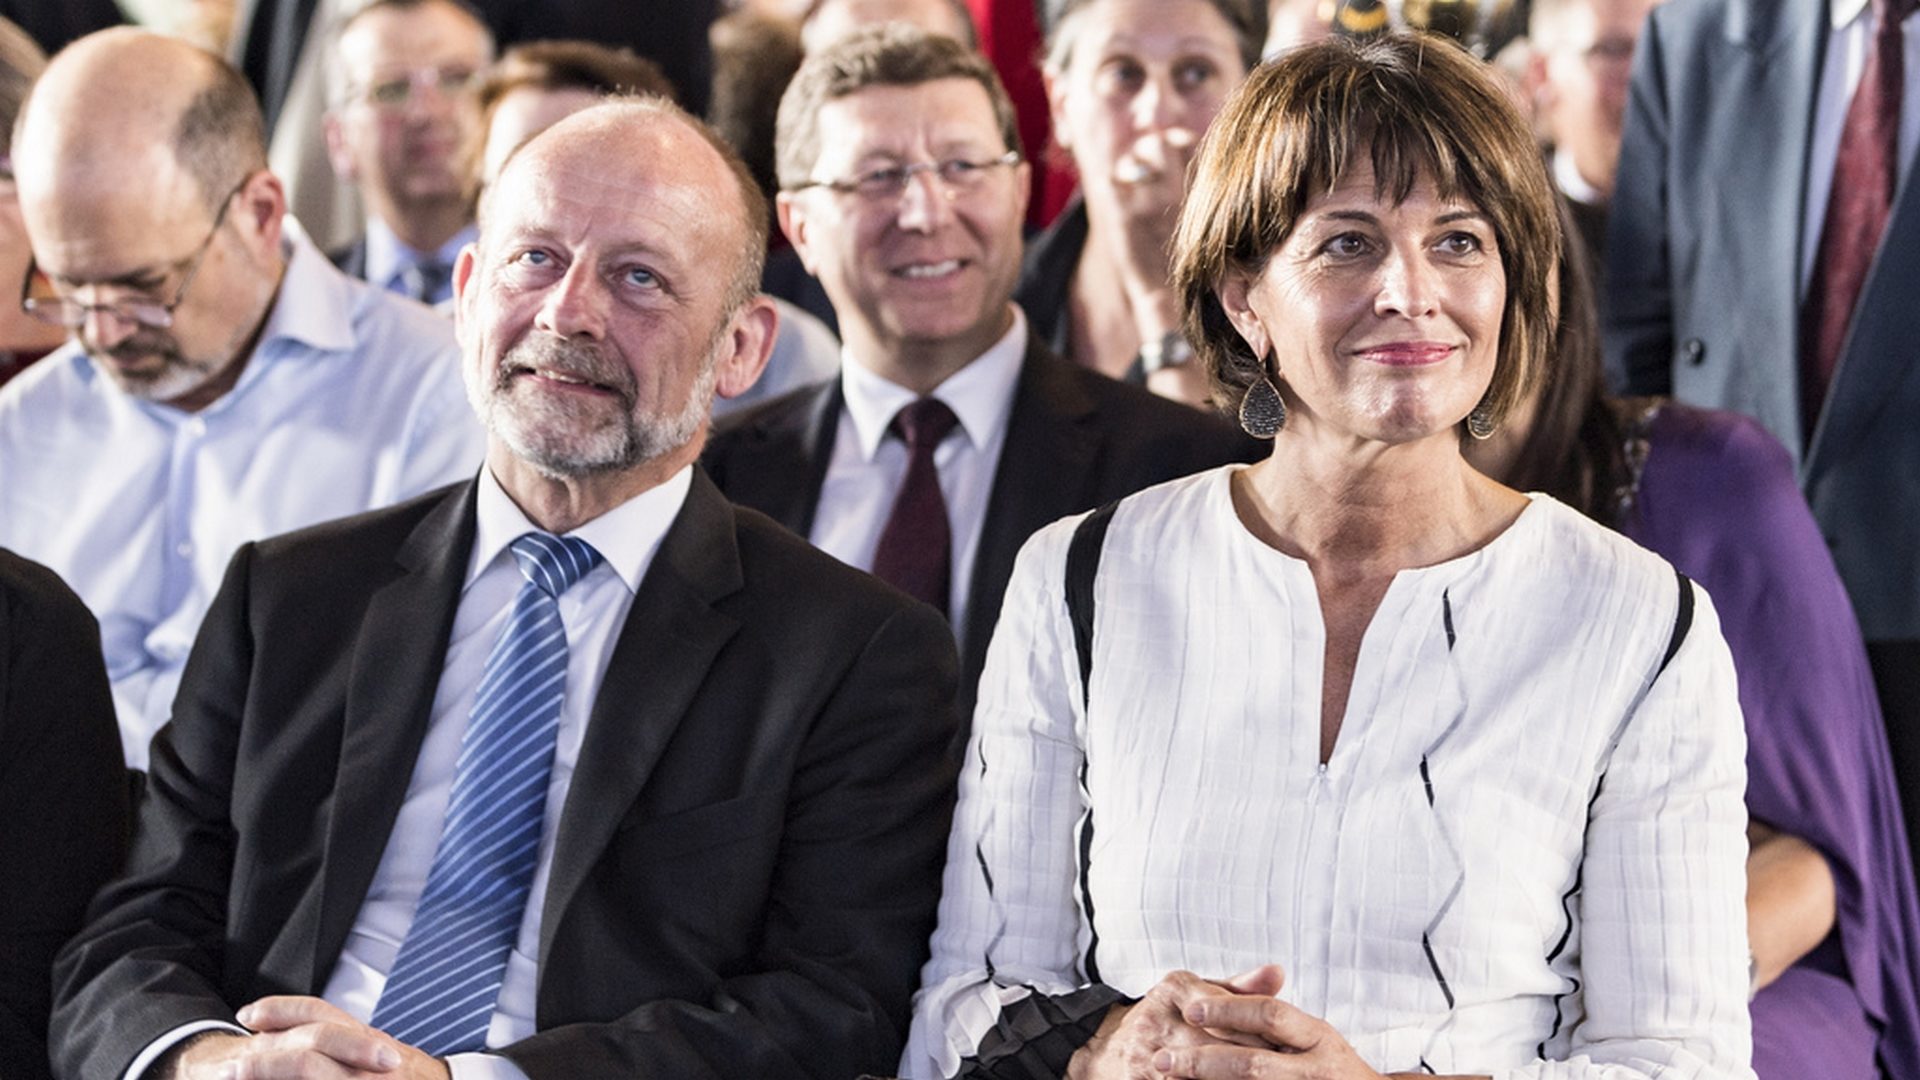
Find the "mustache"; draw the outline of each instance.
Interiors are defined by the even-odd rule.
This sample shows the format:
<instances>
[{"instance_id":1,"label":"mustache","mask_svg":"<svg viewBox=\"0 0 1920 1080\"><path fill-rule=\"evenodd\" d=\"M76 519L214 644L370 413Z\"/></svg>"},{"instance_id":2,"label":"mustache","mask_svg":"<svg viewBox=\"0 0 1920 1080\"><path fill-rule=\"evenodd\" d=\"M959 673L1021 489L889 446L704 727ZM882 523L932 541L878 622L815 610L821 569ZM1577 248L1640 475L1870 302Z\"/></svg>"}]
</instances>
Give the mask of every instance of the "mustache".
<instances>
[{"instance_id":1,"label":"mustache","mask_svg":"<svg viewBox=\"0 0 1920 1080\"><path fill-rule=\"evenodd\" d=\"M502 356L496 369L496 389L506 389L514 376L535 371L587 383L614 393L629 405L637 398L637 385L632 371L624 364L610 360L593 346L540 333L522 340Z\"/></svg>"}]
</instances>

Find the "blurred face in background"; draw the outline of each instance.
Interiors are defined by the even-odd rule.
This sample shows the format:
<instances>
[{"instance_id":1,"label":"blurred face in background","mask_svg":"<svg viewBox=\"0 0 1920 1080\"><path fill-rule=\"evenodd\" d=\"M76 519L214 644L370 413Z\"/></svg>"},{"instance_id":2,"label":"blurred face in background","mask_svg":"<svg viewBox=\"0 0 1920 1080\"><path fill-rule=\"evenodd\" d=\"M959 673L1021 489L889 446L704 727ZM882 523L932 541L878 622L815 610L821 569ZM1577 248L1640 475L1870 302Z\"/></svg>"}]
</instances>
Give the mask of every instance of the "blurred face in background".
<instances>
[{"instance_id":1,"label":"blurred face in background","mask_svg":"<svg viewBox=\"0 0 1920 1080\"><path fill-rule=\"evenodd\" d=\"M1102 218L1116 211L1130 215L1165 215L1181 201L1187 164L1199 139L1230 92L1246 74L1235 33L1228 21L1206 0L1099 0L1072 13L1056 31L1047 76L1055 140L1073 156L1091 215Z\"/></svg>"},{"instance_id":2,"label":"blurred face in background","mask_svg":"<svg viewBox=\"0 0 1920 1080\"><path fill-rule=\"evenodd\" d=\"M1537 50L1530 72L1542 125L1558 151L1570 155L1581 177L1604 196L1610 195L1617 166L1633 53L1642 27L1656 0L1567 0L1559 9L1536 13L1532 35Z\"/></svg>"},{"instance_id":3,"label":"blurred face in background","mask_svg":"<svg viewBox=\"0 0 1920 1080\"><path fill-rule=\"evenodd\" d=\"M492 58L490 33L461 8L436 0L415 7L389 7L366 12L349 25L339 40L337 61L341 100L325 118L329 155L337 175L359 186L371 210L399 231L421 207L463 203L465 196L460 155L474 118L460 97L476 75Z\"/></svg>"}]
</instances>

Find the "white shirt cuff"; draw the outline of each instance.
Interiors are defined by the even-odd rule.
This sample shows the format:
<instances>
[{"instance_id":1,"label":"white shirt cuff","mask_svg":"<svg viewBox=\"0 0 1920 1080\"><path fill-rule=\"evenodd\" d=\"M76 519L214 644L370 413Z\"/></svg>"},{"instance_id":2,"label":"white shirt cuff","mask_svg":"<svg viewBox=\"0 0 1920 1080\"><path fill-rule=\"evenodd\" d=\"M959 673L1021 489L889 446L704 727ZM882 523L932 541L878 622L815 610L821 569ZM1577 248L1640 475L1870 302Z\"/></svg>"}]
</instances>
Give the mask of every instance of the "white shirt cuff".
<instances>
[{"instance_id":1,"label":"white shirt cuff","mask_svg":"<svg viewBox=\"0 0 1920 1080\"><path fill-rule=\"evenodd\" d=\"M479 1053L462 1053L449 1056L446 1060L453 1080L529 1080L526 1074L509 1059L495 1055Z\"/></svg>"},{"instance_id":2,"label":"white shirt cuff","mask_svg":"<svg viewBox=\"0 0 1920 1080\"><path fill-rule=\"evenodd\" d=\"M168 1031L147 1045L133 1061L124 1075L123 1080L143 1080L147 1071L157 1059L180 1042L201 1032L217 1030L245 1036L252 1034L245 1029L225 1021L211 1019L192 1022Z\"/></svg>"}]
</instances>

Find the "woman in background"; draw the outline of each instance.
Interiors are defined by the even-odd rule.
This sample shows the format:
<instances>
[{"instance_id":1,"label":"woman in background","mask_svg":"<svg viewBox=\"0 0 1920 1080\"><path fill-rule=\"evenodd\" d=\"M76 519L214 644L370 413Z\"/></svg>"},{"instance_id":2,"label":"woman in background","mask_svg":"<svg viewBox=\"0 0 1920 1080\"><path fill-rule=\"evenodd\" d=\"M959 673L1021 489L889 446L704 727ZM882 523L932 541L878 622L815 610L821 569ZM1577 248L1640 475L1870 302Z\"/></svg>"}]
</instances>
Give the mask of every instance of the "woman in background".
<instances>
[{"instance_id":1,"label":"woman in background","mask_svg":"<svg viewBox=\"0 0 1920 1080\"><path fill-rule=\"evenodd\" d=\"M1662 555L1710 592L1734 657L1748 742L1749 839L1747 906L1753 968L1755 1069L1761 1080L1856 1080L1920 1076L1920 918L1883 723L1854 613L1783 446L1749 417L1654 399L1606 399L1589 261L1562 204L1568 248L1561 262L1562 321L1550 377L1495 438L1469 446L1469 461L1512 486L1546 492Z\"/></svg>"},{"instance_id":2,"label":"woman in background","mask_svg":"<svg viewBox=\"0 0 1920 1080\"><path fill-rule=\"evenodd\" d=\"M1179 302L1167 280L1168 246L1186 188L1188 164L1204 132L1228 95L1257 60L1266 24L1264 0L1066 0L1056 12L1047 35L1045 70L1054 142L1070 154L1079 177L1079 195L1043 234L1031 240L1015 296L1039 339L1071 361L1196 405L1206 402L1207 383L1181 330Z\"/></svg>"}]
</instances>

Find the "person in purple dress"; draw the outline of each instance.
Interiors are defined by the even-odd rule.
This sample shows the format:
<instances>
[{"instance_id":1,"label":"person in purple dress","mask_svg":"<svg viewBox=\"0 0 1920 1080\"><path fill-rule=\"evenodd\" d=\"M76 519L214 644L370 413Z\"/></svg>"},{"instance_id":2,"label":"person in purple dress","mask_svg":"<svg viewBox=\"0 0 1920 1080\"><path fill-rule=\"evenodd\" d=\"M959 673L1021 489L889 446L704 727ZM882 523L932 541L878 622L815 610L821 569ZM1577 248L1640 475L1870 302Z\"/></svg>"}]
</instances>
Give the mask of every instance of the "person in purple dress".
<instances>
[{"instance_id":1,"label":"person in purple dress","mask_svg":"<svg viewBox=\"0 0 1920 1080\"><path fill-rule=\"evenodd\" d=\"M1920 915L1883 723L1857 622L1825 543L1797 485L1788 452L1755 421L1734 413L1694 408L1661 399L1612 399L1604 396L1593 284L1563 208L1568 243L1560 266L1562 323L1554 365L1536 398L1490 438L1469 446L1469 458L1485 473L1521 490L1543 490L1647 546L1700 583L1714 599L1735 663L1748 740L1750 839L1748 909L1753 975L1754 1068L1761 1080L1920 1078Z\"/></svg>"}]
</instances>

